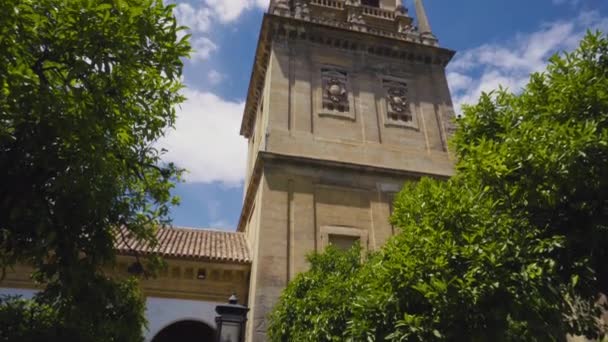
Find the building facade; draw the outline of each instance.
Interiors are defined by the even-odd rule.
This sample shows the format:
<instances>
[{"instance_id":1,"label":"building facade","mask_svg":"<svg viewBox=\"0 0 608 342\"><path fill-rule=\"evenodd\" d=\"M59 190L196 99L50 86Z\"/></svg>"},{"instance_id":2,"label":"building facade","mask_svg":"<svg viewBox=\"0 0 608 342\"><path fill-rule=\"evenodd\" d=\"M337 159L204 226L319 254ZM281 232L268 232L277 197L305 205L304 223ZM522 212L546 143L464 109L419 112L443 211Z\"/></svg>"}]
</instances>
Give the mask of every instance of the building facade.
<instances>
[{"instance_id":1,"label":"building facade","mask_svg":"<svg viewBox=\"0 0 608 342\"><path fill-rule=\"evenodd\" d=\"M268 315L283 289L294 276L307 268L306 255L313 251L321 251L328 243L346 247L358 240L365 249L375 249L382 245L394 232L388 221L393 196L405 182L424 176L446 178L453 174L453 161L448 150L447 139L451 132L454 113L444 69L455 52L441 48L431 30L421 0L416 1L418 28L400 0L361 1L343 0L277 0L272 2L262 25L240 133L249 140L249 158L245 186L245 199L238 230L246 235L252 255L249 291L250 322L247 333L247 341L265 341Z\"/></svg>"},{"instance_id":2,"label":"building facade","mask_svg":"<svg viewBox=\"0 0 608 342\"><path fill-rule=\"evenodd\" d=\"M140 259L152 254L162 256L167 266L155 277L141 277L142 291L146 298L146 317L149 325L144 333L146 342L198 341L215 341L215 307L220 304L224 304L233 293L246 302L248 297L248 282L251 262L248 244L243 233L201 229L196 229L172 227L159 229L157 235L158 245L153 248L129 238L117 242L116 247L118 254L117 262L114 268L106 270L107 274L119 278L137 274L136 266ZM19 295L30 299L39 289L31 279L33 269L25 265L18 265L14 268L7 270L6 276L0 280L0 295Z\"/></svg>"}]
</instances>

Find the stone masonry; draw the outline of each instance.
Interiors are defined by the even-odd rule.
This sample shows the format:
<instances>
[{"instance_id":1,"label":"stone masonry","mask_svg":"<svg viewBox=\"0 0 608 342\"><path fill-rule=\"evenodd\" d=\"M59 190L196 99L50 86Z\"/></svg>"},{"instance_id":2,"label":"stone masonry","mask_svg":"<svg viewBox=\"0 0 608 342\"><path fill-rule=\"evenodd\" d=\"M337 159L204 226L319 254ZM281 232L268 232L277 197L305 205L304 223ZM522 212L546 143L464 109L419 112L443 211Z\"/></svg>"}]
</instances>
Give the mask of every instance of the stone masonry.
<instances>
[{"instance_id":1,"label":"stone masonry","mask_svg":"<svg viewBox=\"0 0 608 342\"><path fill-rule=\"evenodd\" d=\"M427 176L446 178L453 174L453 163L447 147L447 138L452 130L451 119L454 114L444 68L455 53L440 47L430 28L421 2L417 1L418 17L425 32L420 32L399 0L361 1L347 0L273 0L263 20L241 132L250 141L244 205L238 229L246 234L252 255L249 301L250 308L247 341L265 341L268 314L286 285L297 273L307 270L306 255L313 251L321 251L329 242L343 247L358 240L367 249L377 249L394 233L388 220L393 197L405 182Z\"/></svg>"}]
</instances>

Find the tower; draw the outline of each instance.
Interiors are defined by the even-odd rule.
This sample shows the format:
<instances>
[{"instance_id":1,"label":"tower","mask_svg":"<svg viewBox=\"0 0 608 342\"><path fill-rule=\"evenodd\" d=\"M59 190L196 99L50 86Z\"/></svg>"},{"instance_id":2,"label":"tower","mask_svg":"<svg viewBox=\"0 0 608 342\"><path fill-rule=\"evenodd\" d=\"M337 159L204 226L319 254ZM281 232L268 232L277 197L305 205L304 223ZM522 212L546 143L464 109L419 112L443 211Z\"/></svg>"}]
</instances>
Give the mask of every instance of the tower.
<instances>
[{"instance_id":1,"label":"tower","mask_svg":"<svg viewBox=\"0 0 608 342\"><path fill-rule=\"evenodd\" d=\"M416 0L419 30L400 0L273 0L263 20L240 133L249 140L248 164L245 185L245 198L238 229L246 234L253 258L249 291L250 308L247 341L266 341L267 316L287 283L298 273L307 269L306 255L313 251L321 251L328 243L347 248L358 239L365 250L378 248L395 232L388 219L394 194L399 191L405 181L418 179L422 176L449 177L454 171L446 140L452 129L453 108L445 74L445 67L455 53L440 47L432 32L421 0Z\"/></svg>"}]
</instances>

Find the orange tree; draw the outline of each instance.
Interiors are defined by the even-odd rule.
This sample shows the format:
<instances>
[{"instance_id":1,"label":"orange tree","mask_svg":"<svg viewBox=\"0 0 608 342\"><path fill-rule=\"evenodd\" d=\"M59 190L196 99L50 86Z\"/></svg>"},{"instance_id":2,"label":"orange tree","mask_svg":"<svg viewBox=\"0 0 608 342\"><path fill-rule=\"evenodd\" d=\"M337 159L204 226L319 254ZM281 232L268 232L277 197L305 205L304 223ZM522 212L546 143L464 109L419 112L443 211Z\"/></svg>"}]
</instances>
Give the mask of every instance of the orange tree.
<instances>
[{"instance_id":1,"label":"orange tree","mask_svg":"<svg viewBox=\"0 0 608 342\"><path fill-rule=\"evenodd\" d=\"M458 121L458 130L452 142L458 158L455 177L445 182L428 179L406 185L395 200L391 222L401 229L381 250L356 267L356 271L339 278L314 276L324 266L313 263L311 271L300 275L287 287L272 314L269 332L272 341L291 341L294 335L302 341L562 341L568 333L597 338L606 334L606 327L597 320L602 309L598 303L598 293L608 293L608 149L608 38L600 33L588 33L576 51L552 57L546 72L533 74L522 93L514 94L502 89L482 96L477 104L464 107L464 117ZM321 296L319 292L340 288L347 296ZM316 281L303 292L301 286L312 280ZM333 329L334 321L346 328ZM333 263L330 256L324 263Z\"/></svg>"},{"instance_id":2,"label":"orange tree","mask_svg":"<svg viewBox=\"0 0 608 342\"><path fill-rule=\"evenodd\" d=\"M176 201L169 192L181 173L174 165L161 163L161 152L154 148L154 143L175 121L174 106L184 100L179 93L181 86L182 58L189 54L190 48L187 37L181 38L172 9L160 0L4 0L0 2L0 168L2 175L0 186L0 266L3 270L17 263L26 263L35 267L34 279L45 288L34 303L23 305L2 300L0 340L27 340L27 336L18 335L20 327L39 326L20 323L9 317L56 317L60 323L51 336L68 340L135 341L142 339L144 306L135 281L115 282L102 273L102 266L113 263L115 227L123 227L125 233L154 244L154 227L168 222L168 207ZM42 315L11 315L20 309L27 310L38 306L53 313Z\"/></svg>"}]
</instances>

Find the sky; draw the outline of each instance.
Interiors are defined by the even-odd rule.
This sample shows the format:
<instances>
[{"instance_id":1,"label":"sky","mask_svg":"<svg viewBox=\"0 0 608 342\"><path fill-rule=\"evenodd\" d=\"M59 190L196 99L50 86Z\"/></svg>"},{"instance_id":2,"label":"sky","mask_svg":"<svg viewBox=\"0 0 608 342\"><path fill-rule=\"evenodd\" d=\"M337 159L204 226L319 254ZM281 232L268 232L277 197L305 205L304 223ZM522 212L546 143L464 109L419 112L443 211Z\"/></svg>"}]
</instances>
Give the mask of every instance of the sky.
<instances>
[{"instance_id":1,"label":"sky","mask_svg":"<svg viewBox=\"0 0 608 342\"><path fill-rule=\"evenodd\" d=\"M239 135L240 125L263 11L268 8L268 0L173 0L177 5L174 11L179 23L190 28L191 42L195 51L185 63L184 76L186 101L177 109L178 117L175 129L169 130L159 144L170 151L163 158L188 170L184 182L177 185L173 193L181 198L181 206L172 208L171 215L174 225L179 226L235 230L242 205L246 157L246 139ZM543 70L549 57L555 53L572 50L588 29L608 32L608 0L424 0L431 26L442 47L458 51L446 71L456 111L465 103L474 103L482 91L489 91L501 85L516 92L525 85L530 73ZM405 5L412 15L415 11L411 0L406 0Z\"/></svg>"}]
</instances>

